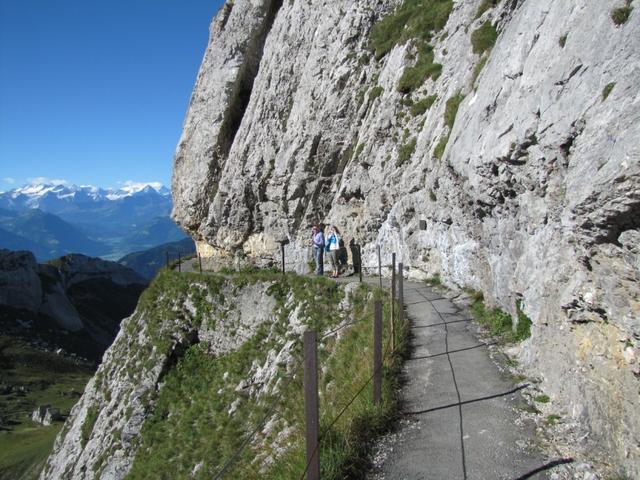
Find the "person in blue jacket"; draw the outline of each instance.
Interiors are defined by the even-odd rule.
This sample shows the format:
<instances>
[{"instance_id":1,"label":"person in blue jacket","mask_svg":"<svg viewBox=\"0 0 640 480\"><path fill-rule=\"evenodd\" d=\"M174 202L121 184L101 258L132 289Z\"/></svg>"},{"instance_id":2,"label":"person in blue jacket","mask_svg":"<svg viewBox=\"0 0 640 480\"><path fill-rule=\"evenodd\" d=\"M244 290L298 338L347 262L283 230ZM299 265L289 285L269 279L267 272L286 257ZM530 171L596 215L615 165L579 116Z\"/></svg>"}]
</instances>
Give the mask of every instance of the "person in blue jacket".
<instances>
[{"instance_id":1,"label":"person in blue jacket","mask_svg":"<svg viewBox=\"0 0 640 480\"><path fill-rule=\"evenodd\" d=\"M323 258L325 243L324 235L322 225L314 225L312 232L312 242L316 267L315 271L316 275L324 275L323 266Z\"/></svg>"}]
</instances>

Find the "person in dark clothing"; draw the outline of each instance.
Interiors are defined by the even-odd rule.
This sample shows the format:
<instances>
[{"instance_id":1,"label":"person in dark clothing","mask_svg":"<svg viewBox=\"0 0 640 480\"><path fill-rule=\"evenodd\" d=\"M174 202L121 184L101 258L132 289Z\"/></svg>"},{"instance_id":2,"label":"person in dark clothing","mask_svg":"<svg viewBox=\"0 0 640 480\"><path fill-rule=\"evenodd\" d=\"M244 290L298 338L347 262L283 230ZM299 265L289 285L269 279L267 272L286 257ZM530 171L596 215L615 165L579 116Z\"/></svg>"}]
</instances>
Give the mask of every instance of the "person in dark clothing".
<instances>
[{"instance_id":1,"label":"person in dark clothing","mask_svg":"<svg viewBox=\"0 0 640 480\"><path fill-rule=\"evenodd\" d=\"M355 239L352 238L349 243L349 247L351 252L353 263L354 273L358 274L362 268L361 263L361 259L359 245L355 244Z\"/></svg>"},{"instance_id":2,"label":"person in dark clothing","mask_svg":"<svg viewBox=\"0 0 640 480\"><path fill-rule=\"evenodd\" d=\"M316 265L315 271L316 275L324 275L323 265L323 261L324 249L325 243L323 230L321 225L313 227L312 234L312 244L314 253L314 257Z\"/></svg>"}]
</instances>

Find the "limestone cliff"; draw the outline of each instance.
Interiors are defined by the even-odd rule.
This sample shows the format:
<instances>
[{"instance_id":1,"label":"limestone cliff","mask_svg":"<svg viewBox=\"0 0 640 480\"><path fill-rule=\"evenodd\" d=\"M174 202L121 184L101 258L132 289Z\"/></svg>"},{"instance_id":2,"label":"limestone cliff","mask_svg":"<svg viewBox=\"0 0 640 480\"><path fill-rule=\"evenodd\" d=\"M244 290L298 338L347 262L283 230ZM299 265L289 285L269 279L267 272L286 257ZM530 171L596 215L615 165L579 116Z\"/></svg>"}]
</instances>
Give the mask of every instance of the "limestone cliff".
<instances>
[{"instance_id":1,"label":"limestone cliff","mask_svg":"<svg viewBox=\"0 0 640 480\"><path fill-rule=\"evenodd\" d=\"M532 336L521 348L520 357L544 378L543 387L583 431L583 449L640 476L640 369L637 358L640 344L640 90L640 17L632 2L541 0L423 1L416 17L413 0L236 0L225 5L212 22L210 40L195 87L175 157L173 184L174 218L196 239L200 253L218 263L241 261L264 263L278 254L277 240L291 238L288 255L299 271L306 267L307 236L312 222L331 222L363 244L364 264L374 264L376 244L386 254L398 252L409 277L422 278L437 274L448 285L474 288L515 316L517 303L533 321Z\"/></svg>"}]
</instances>

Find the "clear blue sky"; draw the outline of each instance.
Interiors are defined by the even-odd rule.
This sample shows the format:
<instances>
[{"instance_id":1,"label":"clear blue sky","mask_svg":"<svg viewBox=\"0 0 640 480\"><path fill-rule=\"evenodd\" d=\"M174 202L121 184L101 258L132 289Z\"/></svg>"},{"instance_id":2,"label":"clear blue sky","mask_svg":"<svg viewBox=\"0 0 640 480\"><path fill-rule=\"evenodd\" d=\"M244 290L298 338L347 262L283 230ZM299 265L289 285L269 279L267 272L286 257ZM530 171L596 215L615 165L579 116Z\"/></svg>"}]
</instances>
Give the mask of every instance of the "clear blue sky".
<instances>
[{"instance_id":1,"label":"clear blue sky","mask_svg":"<svg viewBox=\"0 0 640 480\"><path fill-rule=\"evenodd\" d=\"M63 179L71 183L113 187L124 181L157 181L169 185L172 159L197 73L208 39L208 26L224 0L0 0L0 191L11 189L36 177Z\"/></svg>"}]
</instances>

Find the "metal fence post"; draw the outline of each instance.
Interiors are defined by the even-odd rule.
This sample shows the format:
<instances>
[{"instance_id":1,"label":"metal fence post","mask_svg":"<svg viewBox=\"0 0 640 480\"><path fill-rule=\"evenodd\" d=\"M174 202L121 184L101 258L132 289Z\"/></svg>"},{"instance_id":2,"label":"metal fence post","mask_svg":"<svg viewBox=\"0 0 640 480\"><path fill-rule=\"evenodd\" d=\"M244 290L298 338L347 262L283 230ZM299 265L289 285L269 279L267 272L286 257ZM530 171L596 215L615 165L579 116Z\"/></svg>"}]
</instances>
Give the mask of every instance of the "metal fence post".
<instances>
[{"instance_id":1,"label":"metal fence post","mask_svg":"<svg viewBox=\"0 0 640 480\"><path fill-rule=\"evenodd\" d=\"M182 254L178 253L178 272L181 273L181 255Z\"/></svg>"},{"instance_id":2,"label":"metal fence post","mask_svg":"<svg viewBox=\"0 0 640 480\"><path fill-rule=\"evenodd\" d=\"M380 405L382 397L381 395L382 389L382 305L381 301L377 300L374 305L374 325L373 366L373 400L375 405Z\"/></svg>"},{"instance_id":3,"label":"metal fence post","mask_svg":"<svg viewBox=\"0 0 640 480\"><path fill-rule=\"evenodd\" d=\"M403 264L401 261L398 265L398 300L399 298L398 305L399 323L402 324L404 320L404 303L403 280Z\"/></svg>"},{"instance_id":4,"label":"metal fence post","mask_svg":"<svg viewBox=\"0 0 640 480\"><path fill-rule=\"evenodd\" d=\"M201 275L202 273L202 263L200 254L198 252L197 256L198 254L199 269Z\"/></svg>"},{"instance_id":5,"label":"metal fence post","mask_svg":"<svg viewBox=\"0 0 640 480\"><path fill-rule=\"evenodd\" d=\"M285 246L284 242L281 242L281 247L282 265L282 270L283 276L285 273Z\"/></svg>"},{"instance_id":6,"label":"metal fence post","mask_svg":"<svg viewBox=\"0 0 640 480\"><path fill-rule=\"evenodd\" d=\"M359 282L361 283L363 280L363 274L362 269L363 271L362 262L362 257L361 244L358 244L357 247L358 251L359 263L358 271L359 269Z\"/></svg>"},{"instance_id":7,"label":"metal fence post","mask_svg":"<svg viewBox=\"0 0 640 480\"><path fill-rule=\"evenodd\" d=\"M377 246L378 270L379 282L379 284L380 289L382 290L382 275L381 256L381 249L379 243Z\"/></svg>"},{"instance_id":8,"label":"metal fence post","mask_svg":"<svg viewBox=\"0 0 640 480\"><path fill-rule=\"evenodd\" d=\"M319 428L319 414L317 364L317 336L315 331L304 331L304 383L305 405L306 446L307 464L307 480L320 480L320 475Z\"/></svg>"},{"instance_id":9,"label":"metal fence post","mask_svg":"<svg viewBox=\"0 0 640 480\"><path fill-rule=\"evenodd\" d=\"M394 351L395 349L395 318L396 296L396 254L395 251L392 255L392 261L391 284L391 314L390 323L391 327L390 331L391 339L391 350Z\"/></svg>"},{"instance_id":10,"label":"metal fence post","mask_svg":"<svg viewBox=\"0 0 640 480\"><path fill-rule=\"evenodd\" d=\"M166 256L166 268L169 269L169 252L167 251L165 252Z\"/></svg>"}]
</instances>

